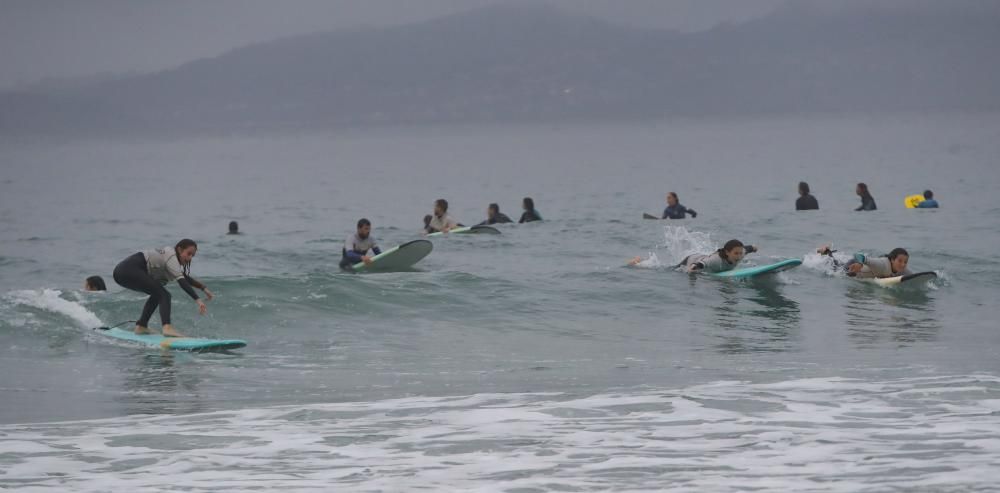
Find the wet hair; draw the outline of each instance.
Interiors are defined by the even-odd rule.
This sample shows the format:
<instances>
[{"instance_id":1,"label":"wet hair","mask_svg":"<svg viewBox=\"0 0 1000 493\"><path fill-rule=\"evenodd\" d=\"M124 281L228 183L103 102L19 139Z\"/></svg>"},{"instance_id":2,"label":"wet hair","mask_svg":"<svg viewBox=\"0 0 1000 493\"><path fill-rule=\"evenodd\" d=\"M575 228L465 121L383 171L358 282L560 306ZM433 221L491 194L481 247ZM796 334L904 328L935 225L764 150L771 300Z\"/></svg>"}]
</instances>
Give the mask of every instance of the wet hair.
<instances>
[{"instance_id":1,"label":"wet hair","mask_svg":"<svg viewBox=\"0 0 1000 493\"><path fill-rule=\"evenodd\" d=\"M447 212L448 208L449 205L447 200L443 199L438 199L435 201L435 205L441 207L442 211Z\"/></svg>"},{"instance_id":2,"label":"wet hair","mask_svg":"<svg viewBox=\"0 0 1000 493\"><path fill-rule=\"evenodd\" d=\"M106 291L106 285L102 277L98 276L91 276L86 279L86 283L89 288L94 291Z\"/></svg>"},{"instance_id":3,"label":"wet hair","mask_svg":"<svg viewBox=\"0 0 1000 493\"><path fill-rule=\"evenodd\" d=\"M870 195L868 188L868 187L865 183L861 182L857 183L857 188L860 189L863 196Z\"/></svg>"},{"instance_id":4,"label":"wet hair","mask_svg":"<svg viewBox=\"0 0 1000 493\"><path fill-rule=\"evenodd\" d=\"M492 210L496 213L499 213L499 207L497 203L492 203L488 205L488 209L491 210Z\"/></svg>"},{"instance_id":5,"label":"wet hair","mask_svg":"<svg viewBox=\"0 0 1000 493\"><path fill-rule=\"evenodd\" d=\"M800 193L805 194L809 194L810 192L810 188L808 184L809 183L803 182L805 181L800 181L798 187Z\"/></svg>"},{"instance_id":6,"label":"wet hair","mask_svg":"<svg viewBox=\"0 0 1000 493\"><path fill-rule=\"evenodd\" d=\"M744 247L744 244L739 240L735 239L731 239L725 243L723 247L718 250L718 253L724 258L728 259L728 252L738 247Z\"/></svg>"},{"instance_id":7,"label":"wet hair","mask_svg":"<svg viewBox=\"0 0 1000 493\"><path fill-rule=\"evenodd\" d=\"M197 249L197 245L195 241L190 239L185 238L179 241L175 246L175 251L178 255L178 261L179 259L179 252L190 247ZM190 267L189 265L183 265L183 273L186 277L189 273Z\"/></svg>"},{"instance_id":8,"label":"wet hair","mask_svg":"<svg viewBox=\"0 0 1000 493\"><path fill-rule=\"evenodd\" d=\"M357 223L357 228L359 229L364 226L371 226L371 222L366 218L361 218Z\"/></svg>"},{"instance_id":9,"label":"wet hair","mask_svg":"<svg viewBox=\"0 0 1000 493\"><path fill-rule=\"evenodd\" d=\"M528 209L533 210L534 208L534 204L533 199L529 197L525 197L523 200L523 205L525 209Z\"/></svg>"},{"instance_id":10,"label":"wet hair","mask_svg":"<svg viewBox=\"0 0 1000 493\"><path fill-rule=\"evenodd\" d=\"M230 234L233 234L238 232L238 225L237 221L230 221L228 226L228 230Z\"/></svg>"},{"instance_id":11,"label":"wet hair","mask_svg":"<svg viewBox=\"0 0 1000 493\"><path fill-rule=\"evenodd\" d=\"M925 190L923 194L924 198L927 199L933 199L933 192L930 190Z\"/></svg>"},{"instance_id":12,"label":"wet hair","mask_svg":"<svg viewBox=\"0 0 1000 493\"><path fill-rule=\"evenodd\" d=\"M679 199L676 193L674 192L668 192L668 196L672 196L675 200L679 202Z\"/></svg>"},{"instance_id":13,"label":"wet hair","mask_svg":"<svg viewBox=\"0 0 1000 493\"><path fill-rule=\"evenodd\" d=\"M909 257L909 253L903 248L894 248L887 256L891 262L893 260L900 255L904 255Z\"/></svg>"}]
</instances>

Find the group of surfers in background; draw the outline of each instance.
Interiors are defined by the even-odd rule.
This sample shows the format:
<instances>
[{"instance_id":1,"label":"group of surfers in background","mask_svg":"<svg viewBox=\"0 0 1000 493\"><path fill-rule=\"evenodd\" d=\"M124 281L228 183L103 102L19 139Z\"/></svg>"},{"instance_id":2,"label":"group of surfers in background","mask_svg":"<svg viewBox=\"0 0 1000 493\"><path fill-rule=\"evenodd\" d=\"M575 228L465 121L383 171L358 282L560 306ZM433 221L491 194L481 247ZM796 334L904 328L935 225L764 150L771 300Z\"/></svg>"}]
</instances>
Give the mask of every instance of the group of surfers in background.
<instances>
[{"instance_id":1,"label":"group of surfers in background","mask_svg":"<svg viewBox=\"0 0 1000 493\"><path fill-rule=\"evenodd\" d=\"M211 301L214 296L207 286L190 275L191 263L197 252L197 245L192 239L182 239L172 247L168 246L136 252L120 262L113 271L114 281L124 288L149 295L134 330L138 334L150 334L149 321L154 312L159 311L163 335L169 337L184 337L171 325L171 295L164 286L176 281L181 288L197 305L200 314L208 313L205 301ZM871 257L859 253L845 263L833 258L834 266L849 275L861 278L884 278L911 274L907 267L909 255L904 248L895 248L887 256ZM735 269L747 254L759 251L758 247L733 239L714 252L689 255L674 267L689 272L721 272ZM343 245L340 267L344 268L360 262L370 265L373 256L381 253L381 249L371 234L372 225L368 219L362 218L357 223L356 231L349 234ZM439 199L434 202L433 213L425 216L422 234L445 233L464 225L448 214L448 200ZM661 219L684 219L687 215L697 218L697 212L680 204L676 193L670 191L666 198L667 205ZM798 184L799 197L796 201L796 210L818 210L819 206L806 181ZM487 218L476 226L512 223L512 219L500 211L498 204L492 202L487 208ZM862 201L856 211L876 210L875 201L865 183L857 183L856 193ZM518 223L539 221L543 218L535 208L533 199L526 197L522 202L523 211ZM84 289L88 291L106 291L106 285L100 275L86 278ZM932 192L926 190L917 208L938 208ZM819 254L833 257L834 251L827 244L816 250ZM237 222L231 221L228 234L240 234ZM634 266L642 261L641 257L635 257L627 263ZM206 300L201 299L195 289L202 291Z\"/></svg>"}]
</instances>

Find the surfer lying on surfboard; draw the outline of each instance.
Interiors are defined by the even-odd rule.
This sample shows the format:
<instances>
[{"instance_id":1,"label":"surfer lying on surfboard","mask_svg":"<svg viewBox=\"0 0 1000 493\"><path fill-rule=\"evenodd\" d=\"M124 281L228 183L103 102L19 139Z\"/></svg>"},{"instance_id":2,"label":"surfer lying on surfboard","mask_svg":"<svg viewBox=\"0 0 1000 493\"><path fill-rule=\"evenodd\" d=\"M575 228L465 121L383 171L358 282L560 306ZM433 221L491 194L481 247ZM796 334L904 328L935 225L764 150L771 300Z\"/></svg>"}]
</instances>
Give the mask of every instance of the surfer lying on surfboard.
<instances>
[{"instance_id":1,"label":"surfer lying on surfboard","mask_svg":"<svg viewBox=\"0 0 1000 493\"><path fill-rule=\"evenodd\" d=\"M182 239L173 247L166 247L135 253L122 261L114 268L113 279L122 287L150 295L135 326L135 334L149 334L148 322L154 312L158 307L162 326L162 335L172 337L184 337L171 326L171 294L163 287L170 282L177 281L180 286L198 305L200 314L204 315L207 311L207 307L192 288L202 289L209 301L214 297L204 284L190 276L190 268L191 262L197 251L197 244L191 239Z\"/></svg>"},{"instance_id":2,"label":"surfer lying on surfboard","mask_svg":"<svg viewBox=\"0 0 1000 493\"><path fill-rule=\"evenodd\" d=\"M697 272L701 271L714 273L734 270L746 254L757 252L758 248L751 245L744 245L740 240L732 239L725 243L723 247L714 252L707 254L694 254L687 257L674 267L679 268L683 267L688 272ZM641 257L635 257L629 261L627 265L636 265L642 261Z\"/></svg>"},{"instance_id":3,"label":"surfer lying on surfboard","mask_svg":"<svg viewBox=\"0 0 1000 493\"><path fill-rule=\"evenodd\" d=\"M833 251L828 244L817 249L817 253L833 258L835 268L844 270L848 276L860 278L883 278L912 275L912 273L907 267L909 256L908 252L903 248L895 248L886 256L873 258L860 253L855 254L854 258L843 264L832 257Z\"/></svg>"},{"instance_id":4,"label":"surfer lying on surfboard","mask_svg":"<svg viewBox=\"0 0 1000 493\"><path fill-rule=\"evenodd\" d=\"M371 264L371 257L367 254L370 249L376 256L382 251L370 234L372 225L368 219L363 218L358 221L356 231L348 236L342 249L342 258L339 264L341 269L350 269L355 263L363 262L366 266Z\"/></svg>"}]
</instances>

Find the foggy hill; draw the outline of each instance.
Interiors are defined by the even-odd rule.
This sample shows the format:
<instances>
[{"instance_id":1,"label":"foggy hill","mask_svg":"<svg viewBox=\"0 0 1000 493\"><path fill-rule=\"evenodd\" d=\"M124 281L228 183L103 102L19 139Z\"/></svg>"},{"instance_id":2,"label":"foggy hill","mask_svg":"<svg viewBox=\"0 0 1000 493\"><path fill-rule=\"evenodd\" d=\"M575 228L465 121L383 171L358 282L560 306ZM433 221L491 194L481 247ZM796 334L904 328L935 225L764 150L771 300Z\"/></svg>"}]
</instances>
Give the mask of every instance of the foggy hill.
<instances>
[{"instance_id":1,"label":"foggy hill","mask_svg":"<svg viewBox=\"0 0 1000 493\"><path fill-rule=\"evenodd\" d=\"M157 73L124 77L72 87L38 87L0 94L0 132L31 131L92 131L269 128L335 125L644 118L680 115L739 115L769 113L941 110L1000 110L1000 67L996 54L1000 48L1000 8L986 1L903 2L913 8L896 8L897 0L845 2L834 9L826 2L792 2L764 18L695 33L682 33L626 27L541 6L501 5L405 26L319 33L257 44Z\"/></svg>"}]
</instances>

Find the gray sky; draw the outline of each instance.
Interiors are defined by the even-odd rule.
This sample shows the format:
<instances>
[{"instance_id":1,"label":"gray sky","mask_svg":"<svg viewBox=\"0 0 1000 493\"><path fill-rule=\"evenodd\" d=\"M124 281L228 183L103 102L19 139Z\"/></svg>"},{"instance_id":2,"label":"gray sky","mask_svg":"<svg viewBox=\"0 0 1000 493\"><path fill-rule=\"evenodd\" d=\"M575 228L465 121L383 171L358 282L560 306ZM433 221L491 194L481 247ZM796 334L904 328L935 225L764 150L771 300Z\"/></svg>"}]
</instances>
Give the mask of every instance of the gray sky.
<instances>
[{"instance_id":1,"label":"gray sky","mask_svg":"<svg viewBox=\"0 0 1000 493\"><path fill-rule=\"evenodd\" d=\"M349 27L400 24L414 22L507 0L0 0L0 89L52 76L60 77L166 69L194 59L217 55L240 46L290 35ZM547 0L552 5L620 23L684 30L701 30L725 21L741 21L767 13L784 0Z\"/></svg>"}]
</instances>

